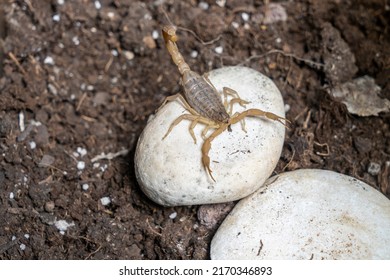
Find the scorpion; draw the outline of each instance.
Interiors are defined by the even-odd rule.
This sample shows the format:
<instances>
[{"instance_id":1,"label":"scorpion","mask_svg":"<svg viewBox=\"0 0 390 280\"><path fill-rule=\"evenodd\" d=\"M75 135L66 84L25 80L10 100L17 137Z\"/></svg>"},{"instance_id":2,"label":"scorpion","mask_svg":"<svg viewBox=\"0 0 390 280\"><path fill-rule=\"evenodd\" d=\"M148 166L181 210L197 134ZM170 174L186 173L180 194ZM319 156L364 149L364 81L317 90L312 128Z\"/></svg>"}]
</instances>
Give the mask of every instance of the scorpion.
<instances>
[{"instance_id":1,"label":"scorpion","mask_svg":"<svg viewBox=\"0 0 390 280\"><path fill-rule=\"evenodd\" d=\"M263 111L259 109L249 109L243 112L232 114L233 104L237 103L243 107L250 102L241 99L236 91L227 87L223 87L224 102L222 101L219 93L209 79L207 73L202 76L190 69L189 65L185 62L183 57L179 51L176 43L178 40L176 33L176 27L172 25L163 26L162 33L165 45L173 61L178 68L181 75L181 84L185 93L178 93L174 95L166 97L160 108L168 102L178 99L181 101L182 105L189 113L184 114L175 119L162 139L163 140L167 137L174 127L179 124L182 120L187 120L191 121L189 129L190 134L196 145L197 141L194 132L195 127L198 123L206 125L201 135L204 140L201 150L202 152L202 162L203 166L213 181L215 182L210 165L210 161L209 152L211 148L211 144L214 139L226 130L230 131L231 125L241 122L242 129L246 132L245 127L244 118L251 116L256 116L265 117L272 120L277 121L287 127L288 120L269 112ZM215 129L206 139L206 135L211 128ZM233 97L228 104L227 100L228 96Z\"/></svg>"}]
</instances>

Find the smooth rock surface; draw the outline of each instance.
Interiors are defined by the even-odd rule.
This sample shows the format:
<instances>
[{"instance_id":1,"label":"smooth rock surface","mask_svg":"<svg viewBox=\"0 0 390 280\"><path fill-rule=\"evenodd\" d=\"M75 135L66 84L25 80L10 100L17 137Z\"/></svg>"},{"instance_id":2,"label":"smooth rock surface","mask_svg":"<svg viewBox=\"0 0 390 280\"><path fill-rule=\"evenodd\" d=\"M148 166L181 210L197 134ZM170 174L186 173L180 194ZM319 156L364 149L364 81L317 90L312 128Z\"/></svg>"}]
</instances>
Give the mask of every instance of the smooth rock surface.
<instances>
[{"instance_id":1,"label":"smooth rock surface","mask_svg":"<svg viewBox=\"0 0 390 280\"><path fill-rule=\"evenodd\" d=\"M211 245L211 259L218 259L366 259L390 259L390 200L378 191L357 179L330 171L309 169L289 172L268 179L265 185L253 194L240 201L224 221L213 238Z\"/></svg>"},{"instance_id":2,"label":"smooth rock surface","mask_svg":"<svg viewBox=\"0 0 390 280\"><path fill-rule=\"evenodd\" d=\"M147 196L158 204L169 206L219 203L233 201L244 197L256 191L272 173L279 159L284 140L285 128L282 124L265 118L245 118L247 133L242 130L240 123L232 125L232 132L225 131L214 140L209 154L215 182L209 177L201 163L201 147L204 141L201 137L201 132L205 126L198 124L194 130L198 144L194 144L188 129L191 122L182 120L164 140L162 139L172 122L181 115L187 113L178 100L168 103L157 112L149 121L138 141L135 157L135 168L137 179L142 189ZM241 98L251 102L244 108L237 104L234 107L233 113L237 111L241 112L250 108L256 108L272 112L284 118L284 105L280 92L271 80L258 72L249 68L241 67L227 67L209 72L209 78L217 89L221 91L223 87L229 87L237 91Z\"/></svg>"}]
</instances>

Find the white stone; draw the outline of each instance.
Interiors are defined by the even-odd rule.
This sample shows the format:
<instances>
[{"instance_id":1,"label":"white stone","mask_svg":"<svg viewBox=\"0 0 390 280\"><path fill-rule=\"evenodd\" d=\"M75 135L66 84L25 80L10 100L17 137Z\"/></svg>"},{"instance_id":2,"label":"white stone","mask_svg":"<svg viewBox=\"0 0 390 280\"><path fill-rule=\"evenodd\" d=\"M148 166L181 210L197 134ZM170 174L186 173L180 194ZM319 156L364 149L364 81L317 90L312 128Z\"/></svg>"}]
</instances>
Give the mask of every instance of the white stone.
<instances>
[{"instance_id":1,"label":"white stone","mask_svg":"<svg viewBox=\"0 0 390 280\"><path fill-rule=\"evenodd\" d=\"M373 162L370 162L367 169L368 173L372 175L373 176L375 176L379 174L381 169L381 165L377 163Z\"/></svg>"},{"instance_id":2,"label":"white stone","mask_svg":"<svg viewBox=\"0 0 390 280\"><path fill-rule=\"evenodd\" d=\"M354 178L331 171L308 169L288 172L271 178L255 193L240 201L224 221L213 238L210 253L212 259L316 259L390 259L390 200L372 187Z\"/></svg>"},{"instance_id":3,"label":"white stone","mask_svg":"<svg viewBox=\"0 0 390 280\"><path fill-rule=\"evenodd\" d=\"M201 1L200 3L199 1L198 7L203 10L208 10L209 6L210 5L206 2Z\"/></svg>"},{"instance_id":4,"label":"white stone","mask_svg":"<svg viewBox=\"0 0 390 280\"><path fill-rule=\"evenodd\" d=\"M231 126L232 132L226 131L213 140L209 154L211 161L210 165L216 182L211 179L203 167L201 161L201 148L204 141L200 135L205 126L198 124L194 130L197 140L196 145L188 132L190 121L183 121L173 129L171 133L163 140L162 139L172 122L178 117L186 112L182 105L176 100L168 103L149 119L148 123L140 137L137 145L135 157L135 168L138 181L143 191L156 203L168 206L206 204L228 202L242 198L256 191L272 173L279 159L284 141L285 127L280 123L264 118L245 118L247 134L241 128L240 122ZM253 69L242 67L227 67L209 72L209 78L218 90L227 87L234 89L239 93L241 98L251 102L245 109L256 108L272 112L284 118L284 106L281 94L271 80ZM233 112L246 110L236 104Z\"/></svg>"},{"instance_id":5,"label":"white stone","mask_svg":"<svg viewBox=\"0 0 390 280\"><path fill-rule=\"evenodd\" d=\"M234 28L237 29L239 28L239 23L233 21L232 23L231 23Z\"/></svg>"},{"instance_id":6,"label":"white stone","mask_svg":"<svg viewBox=\"0 0 390 280\"><path fill-rule=\"evenodd\" d=\"M130 60L134 59L134 55L135 56L133 52L129 51L123 51L123 53L126 59L129 60Z\"/></svg>"},{"instance_id":7,"label":"white stone","mask_svg":"<svg viewBox=\"0 0 390 280\"><path fill-rule=\"evenodd\" d=\"M50 56L48 56L44 59L44 63L50 65L54 65L54 59Z\"/></svg>"},{"instance_id":8,"label":"white stone","mask_svg":"<svg viewBox=\"0 0 390 280\"><path fill-rule=\"evenodd\" d=\"M77 147L77 153L81 156L83 157L84 156L87 154L87 150L86 149L81 147Z\"/></svg>"},{"instance_id":9,"label":"white stone","mask_svg":"<svg viewBox=\"0 0 390 280\"><path fill-rule=\"evenodd\" d=\"M223 47L221 46L217 46L219 47L215 47L215 49L214 49L217 54L222 54L223 52Z\"/></svg>"},{"instance_id":10,"label":"white stone","mask_svg":"<svg viewBox=\"0 0 390 280\"><path fill-rule=\"evenodd\" d=\"M69 223L64 220L58 220L57 222L56 220L54 224L57 229L61 232L61 231L63 232L65 231L70 227L75 225L74 222Z\"/></svg>"},{"instance_id":11,"label":"white stone","mask_svg":"<svg viewBox=\"0 0 390 280\"><path fill-rule=\"evenodd\" d=\"M79 170L83 170L85 167L85 162L83 161L78 161L77 164L77 169Z\"/></svg>"},{"instance_id":12,"label":"white stone","mask_svg":"<svg viewBox=\"0 0 390 280\"><path fill-rule=\"evenodd\" d=\"M175 219L177 216L177 212L174 212L170 214L169 217L171 219Z\"/></svg>"},{"instance_id":13,"label":"white stone","mask_svg":"<svg viewBox=\"0 0 390 280\"><path fill-rule=\"evenodd\" d=\"M102 197L100 200L101 204L104 206L106 206L110 204L111 203L111 199L108 197Z\"/></svg>"},{"instance_id":14,"label":"white stone","mask_svg":"<svg viewBox=\"0 0 390 280\"><path fill-rule=\"evenodd\" d=\"M153 30L152 34L152 38L156 40L157 39L159 38L159 32L157 30Z\"/></svg>"},{"instance_id":15,"label":"white stone","mask_svg":"<svg viewBox=\"0 0 390 280\"><path fill-rule=\"evenodd\" d=\"M198 55L198 51L194 50L192 50L190 54L190 55L192 58L196 58Z\"/></svg>"},{"instance_id":16,"label":"white stone","mask_svg":"<svg viewBox=\"0 0 390 280\"><path fill-rule=\"evenodd\" d=\"M58 14L54 14L52 18L54 20L52 21L59 22L60 20L60 15Z\"/></svg>"},{"instance_id":17,"label":"white stone","mask_svg":"<svg viewBox=\"0 0 390 280\"><path fill-rule=\"evenodd\" d=\"M94 1L95 8L99 10L99 8L100 10L102 6L100 2L98 1Z\"/></svg>"},{"instance_id":18,"label":"white stone","mask_svg":"<svg viewBox=\"0 0 390 280\"><path fill-rule=\"evenodd\" d=\"M79 45L80 43L79 38L76 36L75 35L72 39L72 40L75 45Z\"/></svg>"},{"instance_id":19,"label":"white stone","mask_svg":"<svg viewBox=\"0 0 390 280\"><path fill-rule=\"evenodd\" d=\"M241 17L244 21L248 21L250 19L250 15L247 13L243 12L242 14L241 12Z\"/></svg>"},{"instance_id":20,"label":"white stone","mask_svg":"<svg viewBox=\"0 0 390 280\"><path fill-rule=\"evenodd\" d=\"M224 7L226 3L226 0L216 0L217 5L221 7Z\"/></svg>"}]
</instances>

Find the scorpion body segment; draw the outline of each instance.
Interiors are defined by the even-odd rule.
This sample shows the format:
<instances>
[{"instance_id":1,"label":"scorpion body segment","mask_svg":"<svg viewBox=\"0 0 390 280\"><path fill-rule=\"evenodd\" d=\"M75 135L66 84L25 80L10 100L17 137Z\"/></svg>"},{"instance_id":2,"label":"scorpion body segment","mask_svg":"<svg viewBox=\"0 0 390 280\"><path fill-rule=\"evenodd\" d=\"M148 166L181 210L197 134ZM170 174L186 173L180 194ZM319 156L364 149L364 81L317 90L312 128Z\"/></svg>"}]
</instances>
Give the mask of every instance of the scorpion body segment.
<instances>
[{"instance_id":1,"label":"scorpion body segment","mask_svg":"<svg viewBox=\"0 0 390 280\"><path fill-rule=\"evenodd\" d=\"M208 154L211 148L211 142L218 136L226 130L230 130L230 126L240 121L245 132L244 118L251 116L264 117L281 123L286 126L282 121L289 121L284 118L278 116L270 112L266 112L259 109L250 109L240 113L236 113L232 115L232 110L233 104L238 103L243 107L250 102L241 99L235 90L225 87L223 88L224 102L222 101L219 93L206 76L202 76L191 70L178 49L176 43L178 39L175 26L164 26L162 32L166 47L178 69L182 76L181 81L184 90L184 94L179 94L167 97L162 105L169 101L172 101L178 98L189 113L184 114L178 117L170 126L163 138L164 140L175 126L183 120L191 121L189 131L195 143L196 139L193 129L199 123L206 125L201 135L205 139L201 149L202 153L202 165L215 182L210 165L211 160ZM206 139L206 134L211 127L215 130ZM233 97L228 104L227 100L228 95Z\"/></svg>"},{"instance_id":2,"label":"scorpion body segment","mask_svg":"<svg viewBox=\"0 0 390 280\"><path fill-rule=\"evenodd\" d=\"M171 56L173 61L177 66L182 76L181 82L184 90L184 96L189 105L200 115L214 121L228 123L229 117L218 93L211 84L206 81L204 77L195 72L190 70L190 68L179 51L176 44L177 39L175 26L165 26L163 29L163 37L167 48Z\"/></svg>"},{"instance_id":3,"label":"scorpion body segment","mask_svg":"<svg viewBox=\"0 0 390 280\"><path fill-rule=\"evenodd\" d=\"M185 98L191 107L198 113L202 116L214 121L217 122L227 123L230 117L225 108L221 100L220 96L206 80L201 76L195 72L191 71L184 72L182 79L182 86L183 84Z\"/></svg>"}]
</instances>

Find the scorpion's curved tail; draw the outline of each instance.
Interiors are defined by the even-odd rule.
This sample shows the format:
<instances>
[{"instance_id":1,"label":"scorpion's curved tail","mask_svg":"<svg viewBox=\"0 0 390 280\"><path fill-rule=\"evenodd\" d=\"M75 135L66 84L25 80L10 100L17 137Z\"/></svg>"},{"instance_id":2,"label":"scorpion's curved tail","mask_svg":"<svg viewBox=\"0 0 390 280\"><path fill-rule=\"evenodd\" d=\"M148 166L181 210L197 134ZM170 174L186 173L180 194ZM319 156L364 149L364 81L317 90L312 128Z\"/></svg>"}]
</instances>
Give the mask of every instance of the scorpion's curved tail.
<instances>
[{"instance_id":1,"label":"scorpion's curved tail","mask_svg":"<svg viewBox=\"0 0 390 280\"><path fill-rule=\"evenodd\" d=\"M204 167L214 182L216 181L212 175L212 171L210 167L210 158L208 154L211 148L211 142L219 135L227 129L230 124L228 123L222 123L220 127L213 132L204 142L202 146L202 163Z\"/></svg>"},{"instance_id":2,"label":"scorpion's curved tail","mask_svg":"<svg viewBox=\"0 0 390 280\"><path fill-rule=\"evenodd\" d=\"M186 71L190 71L189 65L185 62L183 57L180 53L177 47L176 43L178 39L177 35L176 34L176 29L177 28L172 25L168 25L163 27L162 32L166 47L171 56L173 61L177 66L182 76Z\"/></svg>"}]
</instances>

